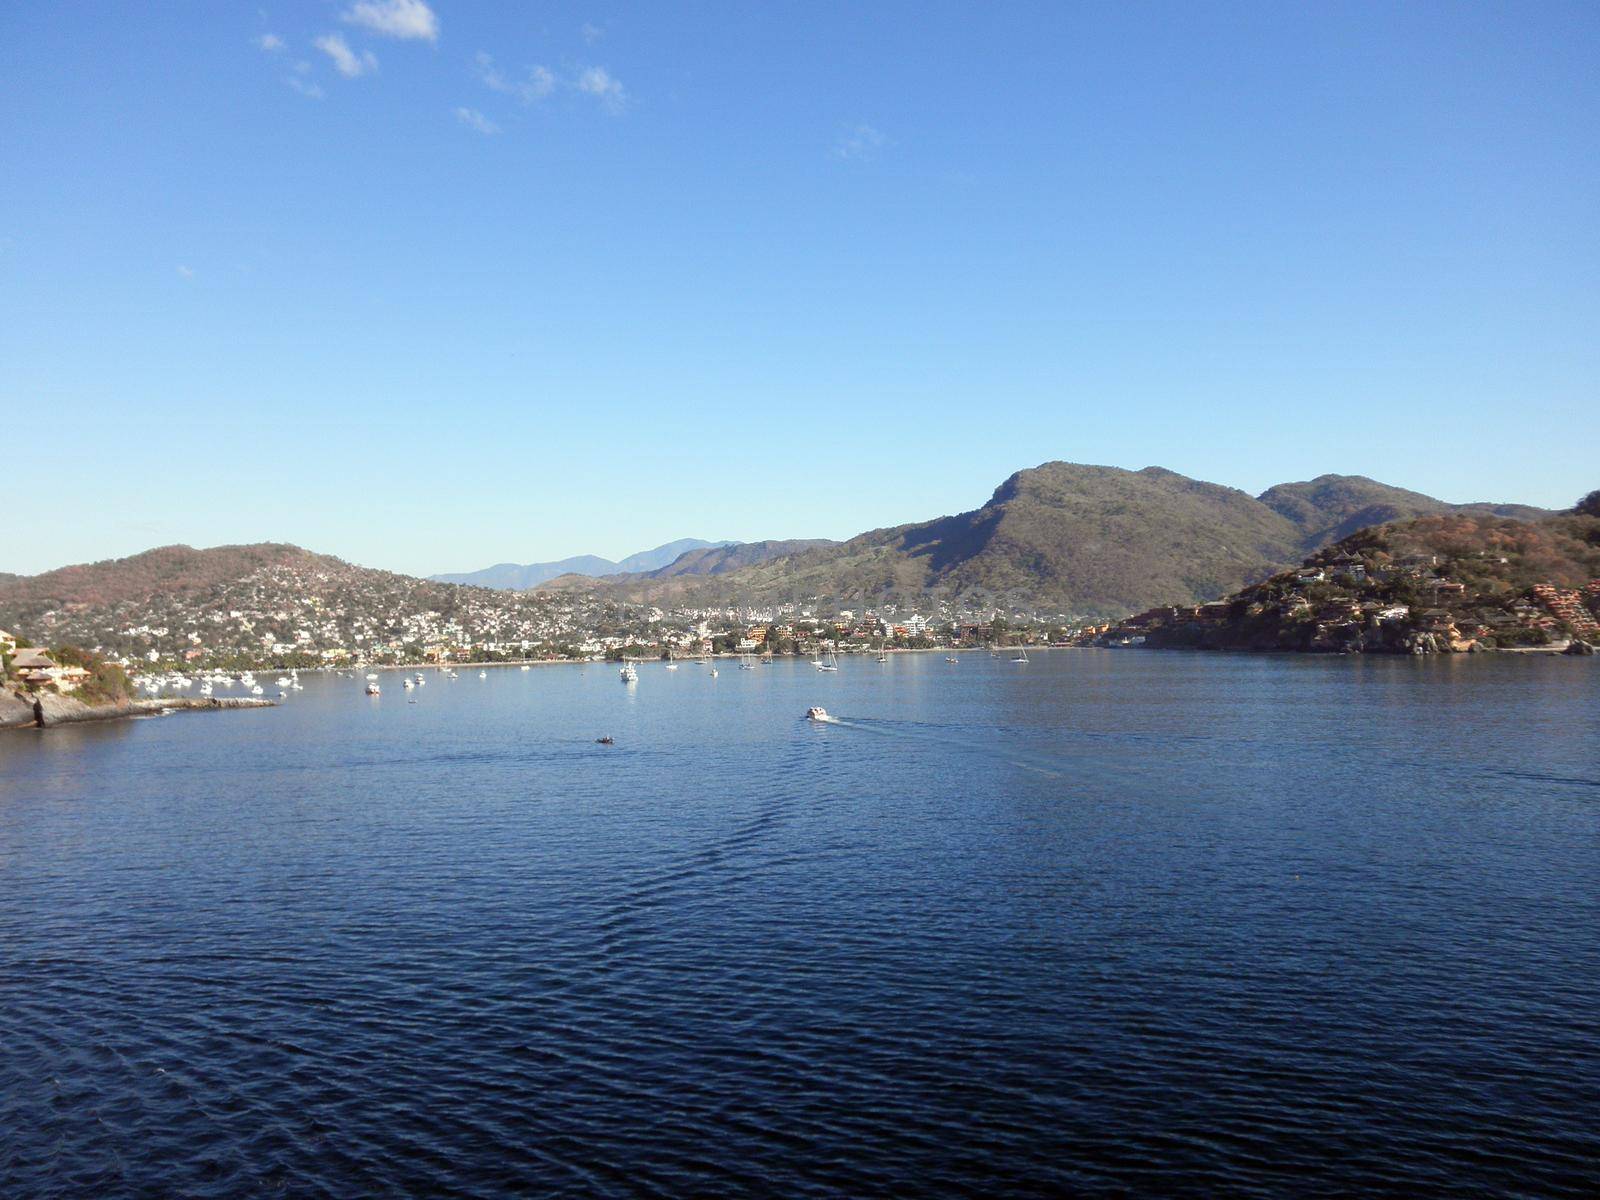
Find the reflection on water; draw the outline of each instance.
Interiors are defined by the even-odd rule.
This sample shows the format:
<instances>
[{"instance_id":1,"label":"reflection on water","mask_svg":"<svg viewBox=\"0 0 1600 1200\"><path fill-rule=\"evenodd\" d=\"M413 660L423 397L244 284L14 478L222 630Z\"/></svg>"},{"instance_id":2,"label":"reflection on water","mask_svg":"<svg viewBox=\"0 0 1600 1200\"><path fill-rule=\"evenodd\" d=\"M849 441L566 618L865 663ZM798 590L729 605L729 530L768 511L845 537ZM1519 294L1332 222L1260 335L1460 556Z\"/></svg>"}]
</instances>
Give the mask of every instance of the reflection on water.
<instances>
[{"instance_id":1,"label":"reflection on water","mask_svg":"<svg viewBox=\"0 0 1600 1200\"><path fill-rule=\"evenodd\" d=\"M1415 662L1060 651L1023 666L982 656L845 659L836 675L791 662L741 671L643 664L630 687L608 666L476 671L368 701L358 680L314 678L280 708L6 735L0 756L0 1192L22 1196L313 1194L835 1195L1520 1193L1590 1196L1600 1192L1600 887L1600 673L1585 661L1462 658ZM824 704L838 723L802 721L809 705Z\"/></svg>"}]
</instances>

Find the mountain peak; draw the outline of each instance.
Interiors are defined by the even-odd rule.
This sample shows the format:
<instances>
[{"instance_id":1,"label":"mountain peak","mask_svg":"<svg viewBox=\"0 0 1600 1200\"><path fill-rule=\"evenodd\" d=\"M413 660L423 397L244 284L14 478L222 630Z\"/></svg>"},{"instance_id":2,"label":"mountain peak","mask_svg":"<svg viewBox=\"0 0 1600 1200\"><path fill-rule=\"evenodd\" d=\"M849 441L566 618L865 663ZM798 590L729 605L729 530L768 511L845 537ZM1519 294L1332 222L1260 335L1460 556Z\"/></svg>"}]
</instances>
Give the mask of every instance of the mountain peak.
<instances>
[{"instance_id":1,"label":"mountain peak","mask_svg":"<svg viewBox=\"0 0 1600 1200\"><path fill-rule=\"evenodd\" d=\"M617 574L646 572L667 566L685 553L694 550L734 545L726 540L715 542L692 538L684 538L627 556L619 562L593 555L582 555L549 562L521 564L507 562L471 572L438 574L428 577L433 582L457 583L503 590L527 590L563 576L586 577L603 577Z\"/></svg>"}]
</instances>

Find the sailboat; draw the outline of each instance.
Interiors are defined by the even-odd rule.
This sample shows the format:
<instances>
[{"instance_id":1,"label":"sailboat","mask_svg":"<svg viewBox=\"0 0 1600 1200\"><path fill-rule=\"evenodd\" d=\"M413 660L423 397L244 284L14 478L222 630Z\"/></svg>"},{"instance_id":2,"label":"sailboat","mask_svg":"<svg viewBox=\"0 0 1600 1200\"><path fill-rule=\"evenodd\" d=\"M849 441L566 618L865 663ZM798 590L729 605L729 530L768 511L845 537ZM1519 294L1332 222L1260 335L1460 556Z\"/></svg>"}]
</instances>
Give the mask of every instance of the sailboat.
<instances>
[{"instance_id":1,"label":"sailboat","mask_svg":"<svg viewBox=\"0 0 1600 1200\"><path fill-rule=\"evenodd\" d=\"M886 640L881 643L876 659L877 663L886 663L889 661L886 649Z\"/></svg>"},{"instance_id":2,"label":"sailboat","mask_svg":"<svg viewBox=\"0 0 1600 1200\"><path fill-rule=\"evenodd\" d=\"M837 660L834 651L831 649L826 652L826 658L817 662L817 670L822 671L833 672L838 670Z\"/></svg>"},{"instance_id":3,"label":"sailboat","mask_svg":"<svg viewBox=\"0 0 1600 1200\"><path fill-rule=\"evenodd\" d=\"M739 670L751 670L755 669L755 662L752 656L747 654L741 654L739 662Z\"/></svg>"},{"instance_id":4,"label":"sailboat","mask_svg":"<svg viewBox=\"0 0 1600 1200\"><path fill-rule=\"evenodd\" d=\"M1026 647L1021 645L1018 649L1016 654L1011 658L1010 662L1021 664L1026 664L1030 661L1027 655Z\"/></svg>"}]
</instances>

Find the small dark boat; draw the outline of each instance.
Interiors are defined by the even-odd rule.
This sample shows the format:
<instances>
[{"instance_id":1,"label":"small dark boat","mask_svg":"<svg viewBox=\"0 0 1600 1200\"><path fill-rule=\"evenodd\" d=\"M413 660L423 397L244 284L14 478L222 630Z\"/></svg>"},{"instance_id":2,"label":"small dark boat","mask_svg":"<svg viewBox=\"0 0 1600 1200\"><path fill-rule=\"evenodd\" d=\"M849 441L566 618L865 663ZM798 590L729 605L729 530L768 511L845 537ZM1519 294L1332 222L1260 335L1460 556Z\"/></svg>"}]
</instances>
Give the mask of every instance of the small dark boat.
<instances>
[{"instance_id":1,"label":"small dark boat","mask_svg":"<svg viewBox=\"0 0 1600 1200\"><path fill-rule=\"evenodd\" d=\"M597 744L608 745L614 745L614 738L608 735L596 739Z\"/></svg>"}]
</instances>

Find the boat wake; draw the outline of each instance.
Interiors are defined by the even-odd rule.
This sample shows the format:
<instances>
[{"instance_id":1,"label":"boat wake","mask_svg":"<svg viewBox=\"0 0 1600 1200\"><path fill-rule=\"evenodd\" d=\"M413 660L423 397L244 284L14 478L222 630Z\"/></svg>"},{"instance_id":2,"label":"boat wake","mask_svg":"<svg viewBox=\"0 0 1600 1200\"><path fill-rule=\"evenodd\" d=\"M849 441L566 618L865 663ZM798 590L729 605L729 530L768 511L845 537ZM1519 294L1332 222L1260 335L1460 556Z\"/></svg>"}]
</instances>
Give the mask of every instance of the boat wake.
<instances>
[{"instance_id":1,"label":"boat wake","mask_svg":"<svg viewBox=\"0 0 1600 1200\"><path fill-rule=\"evenodd\" d=\"M826 715L809 719L840 728L881 736L920 742L934 742L1000 758L1019 769L1053 778L1065 778L1073 762L1062 756L1041 752L1019 752L1007 739L1018 740L1028 735L1023 732L996 727L989 731L993 736L985 738L973 737L970 731L958 732L949 727L874 718L851 717L845 718Z\"/></svg>"}]
</instances>

